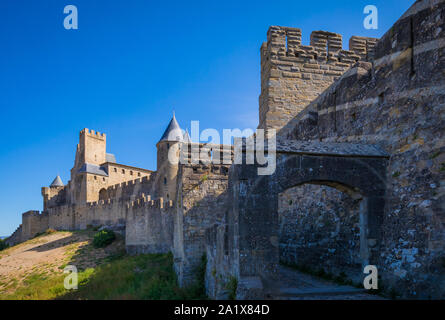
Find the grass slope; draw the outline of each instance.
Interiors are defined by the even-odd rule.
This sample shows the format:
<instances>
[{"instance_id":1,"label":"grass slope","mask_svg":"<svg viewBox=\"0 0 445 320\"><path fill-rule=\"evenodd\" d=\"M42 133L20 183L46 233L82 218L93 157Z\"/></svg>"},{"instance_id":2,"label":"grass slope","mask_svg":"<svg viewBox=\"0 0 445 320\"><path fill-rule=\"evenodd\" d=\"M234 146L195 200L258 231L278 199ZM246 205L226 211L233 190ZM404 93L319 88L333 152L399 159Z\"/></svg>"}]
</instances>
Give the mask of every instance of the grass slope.
<instances>
[{"instance_id":1,"label":"grass slope","mask_svg":"<svg viewBox=\"0 0 445 320\"><path fill-rule=\"evenodd\" d=\"M205 298L202 279L193 286L185 289L178 287L175 273L173 269L173 258L171 254L151 254L132 256L125 255L123 239L119 238L106 248L98 249L92 246L93 231L79 231L77 232L59 232L43 235L21 244L2 251L0 255L0 300L86 299L91 300L114 299L201 299ZM67 275L62 272L66 265L75 265L78 269L79 289L67 291L64 287L64 280ZM22 259L35 259L33 264L27 265L22 271L22 266L18 266ZM202 270L197 270L201 278Z\"/></svg>"}]
</instances>

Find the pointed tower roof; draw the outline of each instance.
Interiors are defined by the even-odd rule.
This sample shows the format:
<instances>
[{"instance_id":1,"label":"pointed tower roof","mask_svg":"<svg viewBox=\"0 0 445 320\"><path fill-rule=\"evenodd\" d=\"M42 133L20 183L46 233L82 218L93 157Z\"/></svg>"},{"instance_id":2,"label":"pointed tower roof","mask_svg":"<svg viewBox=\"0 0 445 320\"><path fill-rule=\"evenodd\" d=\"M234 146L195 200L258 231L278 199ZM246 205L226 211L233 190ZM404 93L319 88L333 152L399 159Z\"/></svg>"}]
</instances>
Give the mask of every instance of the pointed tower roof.
<instances>
[{"instance_id":1,"label":"pointed tower roof","mask_svg":"<svg viewBox=\"0 0 445 320\"><path fill-rule=\"evenodd\" d=\"M187 129L186 130L186 131L183 137L183 142L189 143L192 142Z\"/></svg>"},{"instance_id":2,"label":"pointed tower roof","mask_svg":"<svg viewBox=\"0 0 445 320\"><path fill-rule=\"evenodd\" d=\"M59 175L57 175L57 176L53 181L50 186L51 187L63 187L64 185Z\"/></svg>"},{"instance_id":3,"label":"pointed tower roof","mask_svg":"<svg viewBox=\"0 0 445 320\"><path fill-rule=\"evenodd\" d=\"M159 142L164 141L182 141L183 137L182 131L175 117L175 115L173 112L173 116Z\"/></svg>"}]
</instances>

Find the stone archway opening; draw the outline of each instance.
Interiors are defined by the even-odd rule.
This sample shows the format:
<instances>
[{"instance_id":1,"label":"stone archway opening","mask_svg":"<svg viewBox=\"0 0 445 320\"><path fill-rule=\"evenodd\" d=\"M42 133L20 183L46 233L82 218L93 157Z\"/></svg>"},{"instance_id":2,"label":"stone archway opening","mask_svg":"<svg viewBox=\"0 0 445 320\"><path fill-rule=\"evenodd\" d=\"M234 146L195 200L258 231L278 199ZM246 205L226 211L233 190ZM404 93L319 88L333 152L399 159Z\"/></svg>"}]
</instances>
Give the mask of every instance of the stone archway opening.
<instances>
[{"instance_id":1,"label":"stone archway opening","mask_svg":"<svg viewBox=\"0 0 445 320\"><path fill-rule=\"evenodd\" d=\"M276 169L272 175L258 175L259 164L252 165L242 164L233 166L231 170L232 183L229 187L231 205L231 218L233 222L229 229L229 234L232 234L232 254L235 260L234 271L240 277L244 292L242 296L263 296L278 290L279 294L296 294L295 288L301 287L301 279L283 276L282 270L287 268L280 268L280 250L279 195L291 188L302 185L313 184L331 187L349 195L355 201L359 201L360 249L360 275L363 276L363 267L367 265L375 265L379 270L381 262L380 256L381 252L382 225L384 214L388 155L375 146L360 146L353 144L336 144L332 146L321 143L295 142L282 145L280 152L276 153ZM353 255L358 255L356 249Z\"/></svg>"},{"instance_id":2,"label":"stone archway opening","mask_svg":"<svg viewBox=\"0 0 445 320\"><path fill-rule=\"evenodd\" d=\"M104 188L102 188L99 192L99 200L107 200L108 198L108 193L106 189Z\"/></svg>"},{"instance_id":3,"label":"stone archway opening","mask_svg":"<svg viewBox=\"0 0 445 320\"><path fill-rule=\"evenodd\" d=\"M278 218L279 258L281 264L296 267L301 270L322 275L326 275L355 282L360 282L362 277L362 269L367 257L366 241L364 241L364 226L360 212L363 207L362 203L363 197L360 193L345 186L335 183L317 181L298 185L287 189L278 194L278 206L277 210Z\"/></svg>"}]
</instances>

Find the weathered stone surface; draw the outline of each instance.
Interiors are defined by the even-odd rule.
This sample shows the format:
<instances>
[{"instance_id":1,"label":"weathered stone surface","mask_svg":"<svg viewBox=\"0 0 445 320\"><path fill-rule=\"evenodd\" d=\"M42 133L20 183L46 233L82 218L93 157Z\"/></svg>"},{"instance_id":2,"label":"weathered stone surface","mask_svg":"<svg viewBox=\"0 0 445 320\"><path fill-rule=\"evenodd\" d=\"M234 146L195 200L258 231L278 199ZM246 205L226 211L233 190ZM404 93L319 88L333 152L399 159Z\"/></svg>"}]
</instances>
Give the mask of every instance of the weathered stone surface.
<instances>
[{"instance_id":1,"label":"weathered stone surface","mask_svg":"<svg viewBox=\"0 0 445 320\"><path fill-rule=\"evenodd\" d=\"M310 46L301 46L301 29L272 26L261 49L260 128L278 129L276 170L272 175L258 176L258 164L232 164L233 152L231 147L219 157L197 160L193 146L205 147L204 154L211 155L220 146L186 143L179 141L160 141L157 146L158 164L156 172L115 163L106 152L106 135L87 130L81 132L70 182L65 186L43 187L44 212L30 211L23 214L22 223L6 242L14 245L50 228L65 230L85 229L88 225L125 229L127 251L132 253L173 251L175 267L181 285L191 284L196 278L196 271L206 253L205 282L208 296L225 300L236 288L237 298L260 299L265 297L265 285L280 277L279 261L318 268L358 281L364 265L373 264L378 267L383 287L395 289L402 297L445 298L445 276L445 72L445 1L422 0L415 3L380 40L360 37L350 38L350 51L342 50L342 35L323 31L312 32ZM168 151L178 154L181 161L169 163Z\"/></svg>"}]
</instances>

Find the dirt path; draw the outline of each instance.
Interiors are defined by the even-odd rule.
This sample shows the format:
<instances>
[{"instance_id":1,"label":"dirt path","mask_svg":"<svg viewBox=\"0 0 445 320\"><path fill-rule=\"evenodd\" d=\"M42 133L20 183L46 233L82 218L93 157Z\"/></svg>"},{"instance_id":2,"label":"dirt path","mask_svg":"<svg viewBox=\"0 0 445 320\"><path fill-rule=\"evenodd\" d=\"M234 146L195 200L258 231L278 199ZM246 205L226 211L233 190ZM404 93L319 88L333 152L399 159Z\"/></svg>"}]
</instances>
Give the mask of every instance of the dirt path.
<instances>
[{"instance_id":1,"label":"dirt path","mask_svg":"<svg viewBox=\"0 0 445 320\"><path fill-rule=\"evenodd\" d=\"M41 236L0 252L0 296L14 291L18 286L22 285L24 279L32 275L49 274L62 274L64 269L67 264L75 265L79 270L83 270L87 268L94 267L102 261L106 257L122 249L122 241L117 241L105 249L94 249L91 244L93 233L85 231L86 232L57 232L47 235Z\"/></svg>"},{"instance_id":2,"label":"dirt path","mask_svg":"<svg viewBox=\"0 0 445 320\"><path fill-rule=\"evenodd\" d=\"M360 289L350 286L336 284L336 283L306 274L300 272L285 266L280 266L280 277L279 281L265 283L265 287L268 292L268 299L287 300L379 300L383 299L382 297L375 295L368 294L364 289Z\"/></svg>"}]
</instances>

